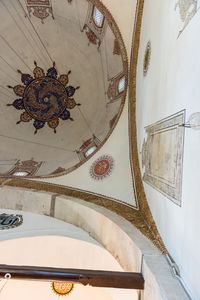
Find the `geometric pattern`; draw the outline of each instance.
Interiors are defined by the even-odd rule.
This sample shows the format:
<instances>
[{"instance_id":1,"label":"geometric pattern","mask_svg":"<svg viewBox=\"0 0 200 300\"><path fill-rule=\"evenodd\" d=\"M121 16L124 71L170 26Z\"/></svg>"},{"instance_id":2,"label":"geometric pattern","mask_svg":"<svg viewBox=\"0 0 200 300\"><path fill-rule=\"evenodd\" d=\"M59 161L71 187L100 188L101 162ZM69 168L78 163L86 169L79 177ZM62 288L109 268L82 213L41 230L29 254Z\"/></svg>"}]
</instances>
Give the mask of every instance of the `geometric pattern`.
<instances>
[{"instance_id":1,"label":"geometric pattern","mask_svg":"<svg viewBox=\"0 0 200 300\"><path fill-rule=\"evenodd\" d=\"M58 73L55 67L55 62L53 63L53 67L49 68L45 74L44 70L40 67L39 68L34 60L35 67L33 71L34 78L29 74L23 74L19 69L18 71L21 75L21 80L24 85L18 85L13 87L9 86L8 87L13 89L14 93L21 97L14 100L13 104L7 104L7 106L12 106L19 110L26 110L21 114L20 119L17 123L26 122L33 120L33 125L35 128L35 135L38 130L44 127L47 122L48 126L54 130L54 133L56 133L56 129L59 124L59 119L65 120L69 120L73 121L70 114L69 109L70 110L81 104L76 104L74 98L71 98L80 87L75 87L68 85L69 79L68 77L71 72L70 70L67 74L63 74L58 77Z\"/></svg>"}]
</instances>

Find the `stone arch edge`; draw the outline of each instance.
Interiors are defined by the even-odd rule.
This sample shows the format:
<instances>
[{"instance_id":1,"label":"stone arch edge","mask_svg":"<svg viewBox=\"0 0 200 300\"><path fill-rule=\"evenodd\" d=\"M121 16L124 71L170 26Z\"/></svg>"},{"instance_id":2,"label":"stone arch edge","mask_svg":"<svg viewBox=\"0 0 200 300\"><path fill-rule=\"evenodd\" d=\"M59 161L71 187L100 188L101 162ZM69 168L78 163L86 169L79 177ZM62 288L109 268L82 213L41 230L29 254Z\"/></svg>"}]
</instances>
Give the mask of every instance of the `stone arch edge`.
<instances>
[{"instance_id":1,"label":"stone arch edge","mask_svg":"<svg viewBox=\"0 0 200 300\"><path fill-rule=\"evenodd\" d=\"M94 203L90 203L80 199L62 195L27 189L2 186L0 189L0 209L8 209L24 211L50 216L55 218L72 224L79 227L87 232L107 249L120 264L125 271L142 272L145 280L145 290L141 294L142 299L154 300L161 299L189 299L178 280L172 275L170 267L164 255L132 224L122 217L111 211Z\"/></svg>"}]
</instances>

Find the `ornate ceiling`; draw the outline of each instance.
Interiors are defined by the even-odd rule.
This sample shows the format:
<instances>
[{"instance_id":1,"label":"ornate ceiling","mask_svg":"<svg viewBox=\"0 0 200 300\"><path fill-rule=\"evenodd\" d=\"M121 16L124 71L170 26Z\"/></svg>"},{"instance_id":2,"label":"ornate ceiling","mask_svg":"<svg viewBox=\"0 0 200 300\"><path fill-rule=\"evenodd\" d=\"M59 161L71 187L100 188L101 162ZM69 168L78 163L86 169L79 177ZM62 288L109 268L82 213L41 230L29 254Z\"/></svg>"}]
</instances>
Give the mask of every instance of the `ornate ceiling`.
<instances>
[{"instance_id":1,"label":"ornate ceiling","mask_svg":"<svg viewBox=\"0 0 200 300\"><path fill-rule=\"evenodd\" d=\"M0 31L0 143L0 177L27 176L31 177L40 176L53 176L62 174L72 171L81 165L93 155L105 142L114 128L121 114L126 94L128 69L126 51L118 27L110 14L104 6L95 0L62 0L58 1L54 0L1 0L0 5L1 26Z\"/></svg>"}]
</instances>

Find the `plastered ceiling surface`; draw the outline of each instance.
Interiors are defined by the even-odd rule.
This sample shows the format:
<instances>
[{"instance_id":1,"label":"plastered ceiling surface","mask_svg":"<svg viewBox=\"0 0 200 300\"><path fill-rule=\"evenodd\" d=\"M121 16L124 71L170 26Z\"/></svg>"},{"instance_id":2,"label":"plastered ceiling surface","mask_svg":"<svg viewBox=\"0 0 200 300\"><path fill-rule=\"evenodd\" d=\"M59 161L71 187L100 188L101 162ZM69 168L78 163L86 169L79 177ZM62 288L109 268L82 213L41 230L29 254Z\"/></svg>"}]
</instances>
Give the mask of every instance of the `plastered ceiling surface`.
<instances>
[{"instance_id":1,"label":"plastered ceiling surface","mask_svg":"<svg viewBox=\"0 0 200 300\"><path fill-rule=\"evenodd\" d=\"M49 1L29 0L0 0L0 7L1 24L0 29L0 147L0 176L15 176L19 172L24 172L25 176L59 175L75 169L89 158L85 155L91 144L96 152L104 143L115 126L122 110L125 99L127 80L127 59L126 52L117 27L110 14L102 10L95 1L77 0L70 1L60 0L59 5L56 0ZM70 119L63 119L60 113L58 120L59 122L56 129L44 119L45 109L52 109L54 114L56 109L69 104L69 99L73 99L77 105L72 109L67 108L70 113ZM50 85L62 85L62 90L65 95L65 100L58 106L58 100L62 97L51 90ZM39 117L45 125L35 133L34 122ZM44 71L42 79L36 77L33 71L36 66L40 67ZM13 87L20 85L25 89L24 94L17 96ZM19 70L23 74L31 74L33 81L29 84L22 78ZM19 98L23 107L6 106ZM58 74L53 78L47 71L54 66ZM68 84L59 81L60 75L68 75ZM69 93L69 86L81 88L76 90L74 96ZM29 106L28 117L30 121L20 116L25 112L27 117L27 102ZM47 86L46 80L51 81Z\"/></svg>"},{"instance_id":2,"label":"plastered ceiling surface","mask_svg":"<svg viewBox=\"0 0 200 300\"><path fill-rule=\"evenodd\" d=\"M88 161L78 169L64 176L44 179L46 178L39 179L39 181L68 187L73 190L80 191L86 191L91 194L117 201L135 208L138 208L137 199L135 195L135 185L133 171L131 168L131 163L129 145L129 124L128 115L129 111L128 104L128 96L127 98L122 113L114 131L101 149ZM132 41L132 37L135 19L136 1L128 0L124 1L122 6L120 0L113 1L113 0L108 1L102 1L112 14L116 22L119 27L126 46L128 57L130 57ZM104 180L95 180L89 176L89 171L92 164L104 154L111 154L114 160L114 167L112 173Z\"/></svg>"}]
</instances>

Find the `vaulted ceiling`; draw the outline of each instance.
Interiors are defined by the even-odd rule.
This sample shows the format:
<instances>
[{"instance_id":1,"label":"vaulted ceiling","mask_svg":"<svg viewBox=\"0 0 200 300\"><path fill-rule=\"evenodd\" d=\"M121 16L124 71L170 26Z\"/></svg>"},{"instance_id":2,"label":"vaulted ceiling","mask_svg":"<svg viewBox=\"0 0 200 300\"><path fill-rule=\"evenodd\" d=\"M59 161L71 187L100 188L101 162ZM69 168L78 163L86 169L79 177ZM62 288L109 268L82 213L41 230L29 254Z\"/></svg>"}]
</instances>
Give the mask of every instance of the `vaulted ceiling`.
<instances>
[{"instance_id":1,"label":"vaulted ceiling","mask_svg":"<svg viewBox=\"0 0 200 300\"><path fill-rule=\"evenodd\" d=\"M104 144L115 126L122 110L125 99L127 80L127 60L125 48L118 28L110 14L100 5L91 1L73 1L59 0L59 6L56 0L16 0L1 0L0 5L0 16L1 20L0 35L0 164L0 176L37 176L54 174L58 175L74 170L82 164ZM15 87L21 85L21 91Z\"/></svg>"}]
</instances>

